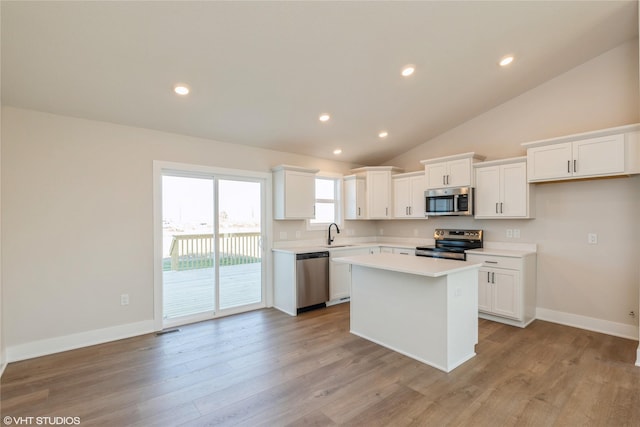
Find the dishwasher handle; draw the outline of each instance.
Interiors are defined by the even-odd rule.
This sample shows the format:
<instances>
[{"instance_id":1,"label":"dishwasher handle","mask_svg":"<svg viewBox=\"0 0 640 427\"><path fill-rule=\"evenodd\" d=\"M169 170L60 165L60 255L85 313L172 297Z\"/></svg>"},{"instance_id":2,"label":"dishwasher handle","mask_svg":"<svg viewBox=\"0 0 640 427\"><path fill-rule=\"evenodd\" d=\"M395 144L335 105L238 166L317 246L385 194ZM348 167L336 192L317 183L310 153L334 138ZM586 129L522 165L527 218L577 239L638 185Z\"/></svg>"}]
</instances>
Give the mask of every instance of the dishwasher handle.
<instances>
[{"instance_id":1,"label":"dishwasher handle","mask_svg":"<svg viewBox=\"0 0 640 427\"><path fill-rule=\"evenodd\" d=\"M296 260L301 260L318 258L322 258L329 257L329 251L325 251L323 252L304 253L298 254L296 256Z\"/></svg>"}]
</instances>

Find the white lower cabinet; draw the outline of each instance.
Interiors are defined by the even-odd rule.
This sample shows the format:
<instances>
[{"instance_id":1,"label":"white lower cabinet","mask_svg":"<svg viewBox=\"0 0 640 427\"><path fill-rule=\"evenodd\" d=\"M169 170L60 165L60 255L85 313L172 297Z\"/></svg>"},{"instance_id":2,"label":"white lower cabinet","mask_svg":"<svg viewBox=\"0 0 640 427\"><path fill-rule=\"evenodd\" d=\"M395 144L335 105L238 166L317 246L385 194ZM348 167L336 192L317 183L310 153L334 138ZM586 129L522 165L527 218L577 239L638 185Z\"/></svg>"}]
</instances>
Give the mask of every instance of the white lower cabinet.
<instances>
[{"instance_id":1,"label":"white lower cabinet","mask_svg":"<svg viewBox=\"0 0 640 427\"><path fill-rule=\"evenodd\" d=\"M339 302L344 299L345 300L350 297L351 277L351 265L334 262L333 258L379 253L380 247L366 247L364 248L354 248L348 249L330 250L329 277L329 293L330 301L335 302Z\"/></svg>"},{"instance_id":2,"label":"white lower cabinet","mask_svg":"<svg viewBox=\"0 0 640 427\"><path fill-rule=\"evenodd\" d=\"M473 262L482 262L484 266L479 269L478 278L478 301L479 317L521 327L525 327L535 319L536 289L536 253L516 253L512 256L505 256L506 251L492 253L467 253L467 260Z\"/></svg>"},{"instance_id":3,"label":"white lower cabinet","mask_svg":"<svg viewBox=\"0 0 640 427\"><path fill-rule=\"evenodd\" d=\"M406 255L415 255L415 248L413 247L397 247L381 246L380 248L380 252L383 253L397 254Z\"/></svg>"},{"instance_id":4,"label":"white lower cabinet","mask_svg":"<svg viewBox=\"0 0 640 427\"><path fill-rule=\"evenodd\" d=\"M521 320L520 287L519 272L512 270L485 268L479 269L479 310L489 313Z\"/></svg>"}]
</instances>

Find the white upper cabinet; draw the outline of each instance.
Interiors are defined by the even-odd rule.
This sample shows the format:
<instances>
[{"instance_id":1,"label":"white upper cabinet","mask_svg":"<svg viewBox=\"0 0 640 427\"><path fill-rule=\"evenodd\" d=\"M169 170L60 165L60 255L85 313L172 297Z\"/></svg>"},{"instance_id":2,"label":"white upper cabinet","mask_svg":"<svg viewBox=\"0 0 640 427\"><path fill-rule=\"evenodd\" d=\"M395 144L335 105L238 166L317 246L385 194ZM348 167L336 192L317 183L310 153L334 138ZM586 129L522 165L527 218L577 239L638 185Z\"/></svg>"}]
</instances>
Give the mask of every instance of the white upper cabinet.
<instances>
[{"instance_id":1,"label":"white upper cabinet","mask_svg":"<svg viewBox=\"0 0 640 427\"><path fill-rule=\"evenodd\" d=\"M592 176L623 173L625 165L625 158L624 135L614 135L612 136L577 141L572 144L573 154L573 175L577 177Z\"/></svg>"},{"instance_id":2,"label":"white upper cabinet","mask_svg":"<svg viewBox=\"0 0 640 427\"><path fill-rule=\"evenodd\" d=\"M274 219L278 220L295 219L311 219L315 217L315 175L318 170L285 165L281 165L272 169L273 175L274 199Z\"/></svg>"},{"instance_id":3,"label":"white upper cabinet","mask_svg":"<svg viewBox=\"0 0 640 427\"><path fill-rule=\"evenodd\" d=\"M399 174L392 176L394 205L393 214L394 218L425 218L425 203L424 192L426 188L426 180L424 172L412 172L414 173Z\"/></svg>"},{"instance_id":4,"label":"white upper cabinet","mask_svg":"<svg viewBox=\"0 0 640 427\"><path fill-rule=\"evenodd\" d=\"M527 148L528 182L537 182L633 174L640 173L640 151L638 147L638 131L640 125L631 125L621 127L523 144Z\"/></svg>"},{"instance_id":5,"label":"white upper cabinet","mask_svg":"<svg viewBox=\"0 0 640 427\"><path fill-rule=\"evenodd\" d=\"M346 219L388 219L392 217L392 195L391 178L392 174L402 172L402 169L388 166L379 166L377 167L365 167L352 170L355 175L355 183L350 183L351 175L345 182L346 211L345 216ZM364 200L358 200L358 188L362 189L362 185L358 182L364 182ZM352 216L355 212L356 216Z\"/></svg>"},{"instance_id":6,"label":"white upper cabinet","mask_svg":"<svg viewBox=\"0 0 640 427\"><path fill-rule=\"evenodd\" d=\"M472 167L474 162L484 160L484 157L471 152L458 155L431 159L420 161L425 167L426 185L426 189L446 188L468 186L473 186L473 169Z\"/></svg>"},{"instance_id":7,"label":"white upper cabinet","mask_svg":"<svg viewBox=\"0 0 640 427\"><path fill-rule=\"evenodd\" d=\"M475 164L475 218L489 219L494 218L531 218L533 214L533 188L527 181L527 168L526 157L521 157L480 163Z\"/></svg>"},{"instance_id":8,"label":"white upper cabinet","mask_svg":"<svg viewBox=\"0 0 640 427\"><path fill-rule=\"evenodd\" d=\"M345 206L345 219L366 219L366 184L364 176L349 175L344 177L344 186L345 190L344 194Z\"/></svg>"}]
</instances>

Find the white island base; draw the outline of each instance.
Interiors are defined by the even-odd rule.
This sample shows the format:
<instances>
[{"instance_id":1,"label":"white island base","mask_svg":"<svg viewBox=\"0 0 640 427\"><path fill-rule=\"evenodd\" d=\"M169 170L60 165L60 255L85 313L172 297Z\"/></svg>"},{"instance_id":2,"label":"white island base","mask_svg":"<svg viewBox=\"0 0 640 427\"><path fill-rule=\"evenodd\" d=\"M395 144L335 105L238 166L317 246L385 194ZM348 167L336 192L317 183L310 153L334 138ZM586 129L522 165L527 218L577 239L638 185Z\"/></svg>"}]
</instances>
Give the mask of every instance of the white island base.
<instances>
[{"instance_id":1,"label":"white island base","mask_svg":"<svg viewBox=\"0 0 640 427\"><path fill-rule=\"evenodd\" d=\"M351 333L386 347L448 373L474 356L478 337L478 269L481 265L467 262L386 254L339 258L335 260L352 264L351 307Z\"/></svg>"}]
</instances>

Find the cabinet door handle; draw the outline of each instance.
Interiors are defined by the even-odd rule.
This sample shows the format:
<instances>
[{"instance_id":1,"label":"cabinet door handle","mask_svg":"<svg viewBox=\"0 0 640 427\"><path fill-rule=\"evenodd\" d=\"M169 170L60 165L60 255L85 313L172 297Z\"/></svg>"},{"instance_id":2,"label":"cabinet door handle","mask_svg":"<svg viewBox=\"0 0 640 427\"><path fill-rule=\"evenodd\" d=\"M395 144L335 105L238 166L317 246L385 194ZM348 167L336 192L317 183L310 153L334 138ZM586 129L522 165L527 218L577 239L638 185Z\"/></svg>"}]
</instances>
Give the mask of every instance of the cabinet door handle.
<instances>
[{"instance_id":1,"label":"cabinet door handle","mask_svg":"<svg viewBox=\"0 0 640 427\"><path fill-rule=\"evenodd\" d=\"M495 273L492 273L492 283L495 284Z\"/></svg>"},{"instance_id":2,"label":"cabinet door handle","mask_svg":"<svg viewBox=\"0 0 640 427\"><path fill-rule=\"evenodd\" d=\"M491 283L490 276L491 273L489 272L487 272L487 283Z\"/></svg>"},{"instance_id":3,"label":"cabinet door handle","mask_svg":"<svg viewBox=\"0 0 640 427\"><path fill-rule=\"evenodd\" d=\"M443 185L446 185L446 175L443 175Z\"/></svg>"},{"instance_id":4,"label":"cabinet door handle","mask_svg":"<svg viewBox=\"0 0 640 427\"><path fill-rule=\"evenodd\" d=\"M568 159L567 166L567 172L570 173L571 173L570 165L571 161L569 160Z\"/></svg>"},{"instance_id":5,"label":"cabinet door handle","mask_svg":"<svg viewBox=\"0 0 640 427\"><path fill-rule=\"evenodd\" d=\"M361 212L360 208L361 209L362 208L358 207L358 211L357 215L360 216Z\"/></svg>"},{"instance_id":6,"label":"cabinet door handle","mask_svg":"<svg viewBox=\"0 0 640 427\"><path fill-rule=\"evenodd\" d=\"M496 204L495 210L496 212L495 211L496 214L500 212L498 212L498 207L499 203L497 201Z\"/></svg>"},{"instance_id":7,"label":"cabinet door handle","mask_svg":"<svg viewBox=\"0 0 640 427\"><path fill-rule=\"evenodd\" d=\"M413 214L412 213L412 208L413 207L409 206L409 215Z\"/></svg>"},{"instance_id":8,"label":"cabinet door handle","mask_svg":"<svg viewBox=\"0 0 640 427\"><path fill-rule=\"evenodd\" d=\"M503 213L503 204L504 203L500 202L500 213Z\"/></svg>"},{"instance_id":9,"label":"cabinet door handle","mask_svg":"<svg viewBox=\"0 0 640 427\"><path fill-rule=\"evenodd\" d=\"M574 173L577 172L577 160L574 159Z\"/></svg>"},{"instance_id":10,"label":"cabinet door handle","mask_svg":"<svg viewBox=\"0 0 640 427\"><path fill-rule=\"evenodd\" d=\"M450 182L449 177L450 179L450 175L445 176L448 178L446 178L447 184L448 186Z\"/></svg>"},{"instance_id":11,"label":"cabinet door handle","mask_svg":"<svg viewBox=\"0 0 640 427\"><path fill-rule=\"evenodd\" d=\"M388 216L388 207L386 207L385 210L385 216Z\"/></svg>"}]
</instances>

